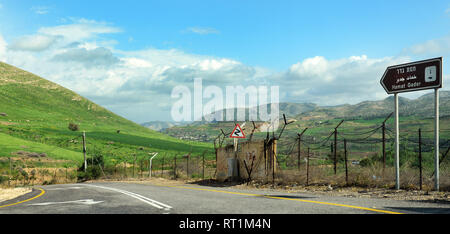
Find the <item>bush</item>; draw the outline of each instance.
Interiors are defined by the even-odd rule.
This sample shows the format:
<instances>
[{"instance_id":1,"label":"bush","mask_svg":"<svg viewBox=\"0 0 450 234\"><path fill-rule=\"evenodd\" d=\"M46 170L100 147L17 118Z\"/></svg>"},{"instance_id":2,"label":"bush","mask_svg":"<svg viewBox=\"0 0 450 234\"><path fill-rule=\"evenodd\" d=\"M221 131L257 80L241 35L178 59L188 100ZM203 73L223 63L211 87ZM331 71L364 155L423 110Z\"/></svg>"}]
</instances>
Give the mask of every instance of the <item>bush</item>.
<instances>
[{"instance_id":1,"label":"bush","mask_svg":"<svg viewBox=\"0 0 450 234\"><path fill-rule=\"evenodd\" d=\"M8 177L6 176L1 176L0 174L0 184L4 183L4 182L8 181Z\"/></svg>"},{"instance_id":2,"label":"bush","mask_svg":"<svg viewBox=\"0 0 450 234\"><path fill-rule=\"evenodd\" d=\"M79 167L77 175L78 179L78 181L83 181L97 179L101 176L102 172L100 167L104 167L104 161L103 156L100 151L94 151L93 154L93 161L90 160L92 159L87 159L87 164L88 164L86 172L84 170L84 163Z\"/></svg>"},{"instance_id":3,"label":"bush","mask_svg":"<svg viewBox=\"0 0 450 234\"><path fill-rule=\"evenodd\" d=\"M69 124L68 128L73 131L78 131L79 130L79 126L78 125L73 123L69 123Z\"/></svg>"},{"instance_id":4,"label":"bush","mask_svg":"<svg viewBox=\"0 0 450 234\"><path fill-rule=\"evenodd\" d=\"M101 171L98 165L90 166L89 164L85 173L84 170L84 166L83 168L80 172L80 170L78 170L78 175L77 177L78 181L84 181L96 179L100 177L101 175Z\"/></svg>"}]
</instances>

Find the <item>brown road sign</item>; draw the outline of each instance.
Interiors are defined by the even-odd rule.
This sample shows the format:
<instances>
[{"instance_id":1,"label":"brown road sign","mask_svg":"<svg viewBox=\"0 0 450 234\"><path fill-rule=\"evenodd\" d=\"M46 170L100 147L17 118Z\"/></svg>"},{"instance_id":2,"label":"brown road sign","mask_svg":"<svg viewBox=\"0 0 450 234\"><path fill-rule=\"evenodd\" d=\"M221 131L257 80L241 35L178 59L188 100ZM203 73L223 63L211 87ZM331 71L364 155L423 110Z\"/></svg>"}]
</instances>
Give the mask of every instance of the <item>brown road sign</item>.
<instances>
[{"instance_id":1,"label":"brown road sign","mask_svg":"<svg viewBox=\"0 0 450 234\"><path fill-rule=\"evenodd\" d=\"M436 88L442 88L442 57L437 58L398 65L388 67L380 81L381 84L384 88L388 94L413 91Z\"/></svg>"}]
</instances>

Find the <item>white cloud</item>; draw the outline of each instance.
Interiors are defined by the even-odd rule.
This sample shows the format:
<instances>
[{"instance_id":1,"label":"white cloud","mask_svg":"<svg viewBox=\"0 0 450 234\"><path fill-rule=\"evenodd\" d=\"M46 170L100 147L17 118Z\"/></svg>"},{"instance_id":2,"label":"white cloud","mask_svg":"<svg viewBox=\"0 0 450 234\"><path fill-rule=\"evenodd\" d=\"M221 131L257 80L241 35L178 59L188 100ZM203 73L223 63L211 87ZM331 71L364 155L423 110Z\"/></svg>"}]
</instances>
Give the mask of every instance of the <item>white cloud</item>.
<instances>
[{"instance_id":1,"label":"white cloud","mask_svg":"<svg viewBox=\"0 0 450 234\"><path fill-rule=\"evenodd\" d=\"M446 36L441 38L429 40L423 43L420 43L412 46L403 50L403 53L407 54L410 53L417 55L439 56L447 55L450 54L450 36Z\"/></svg>"},{"instance_id":2,"label":"white cloud","mask_svg":"<svg viewBox=\"0 0 450 234\"><path fill-rule=\"evenodd\" d=\"M16 39L12 41L12 42L9 46L10 49L15 50L36 51L34 52L41 51L42 51L49 48L57 39L56 37L44 35L28 35Z\"/></svg>"},{"instance_id":3,"label":"white cloud","mask_svg":"<svg viewBox=\"0 0 450 234\"><path fill-rule=\"evenodd\" d=\"M118 33L122 31L122 30L116 27L110 26L107 23L94 21L92 20L80 19L78 20L74 20L75 22L71 24L62 25L50 27L44 27L39 29L38 33L47 35L56 36L60 36L64 37L67 41L80 41L88 39L92 39L101 34L105 34Z\"/></svg>"},{"instance_id":4,"label":"white cloud","mask_svg":"<svg viewBox=\"0 0 450 234\"><path fill-rule=\"evenodd\" d=\"M35 35L19 37L8 44L0 34L0 60L29 71L71 89L119 114L138 122L143 122L156 119L170 119L170 105L175 101L170 98L172 88L178 85L192 87L194 78L203 78L203 86L215 85L225 89L226 86L246 85L280 85L280 101L299 102L311 102L323 105L332 105L348 103L355 103L366 100L377 100L387 96L379 81L387 66L410 61L409 57L395 57L373 58L363 55L331 60L321 56L307 58L292 65L284 72L275 72L265 68L249 66L233 59L187 53L176 49L163 50L154 48L142 50L128 51L116 49L116 42L107 38L105 34L122 32L119 28L114 27L107 23L83 19L70 19L73 23L49 27L40 28ZM446 74L445 79L450 79Z\"/></svg>"},{"instance_id":5,"label":"white cloud","mask_svg":"<svg viewBox=\"0 0 450 234\"><path fill-rule=\"evenodd\" d=\"M187 31L190 32L203 35L208 34L216 34L220 33L217 29L209 27L191 27L187 28Z\"/></svg>"},{"instance_id":6,"label":"white cloud","mask_svg":"<svg viewBox=\"0 0 450 234\"><path fill-rule=\"evenodd\" d=\"M30 9L37 14L42 15L49 13L49 7L45 6L35 6Z\"/></svg>"},{"instance_id":7,"label":"white cloud","mask_svg":"<svg viewBox=\"0 0 450 234\"><path fill-rule=\"evenodd\" d=\"M1 34L0 36L0 61L3 60L4 60L4 56L6 56L7 44L3 37L2 36Z\"/></svg>"},{"instance_id":8,"label":"white cloud","mask_svg":"<svg viewBox=\"0 0 450 234\"><path fill-rule=\"evenodd\" d=\"M354 104L360 101L378 99L386 94L379 83L380 78L387 67L394 64L404 63L409 61L409 57L389 57L378 59L369 58L365 55L352 57L334 60L329 60L319 56L306 59L291 66L286 73L279 75L278 79L281 91L284 95L285 100L300 102L311 102L323 105L334 105L347 103Z\"/></svg>"},{"instance_id":9,"label":"white cloud","mask_svg":"<svg viewBox=\"0 0 450 234\"><path fill-rule=\"evenodd\" d=\"M127 67L134 68L148 68L152 67L152 64L149 62L145 60L136 58L122 58L121 60L123 61L125 66Z\"/></svg>"},{"instance_id":10,"label":"white cloud","mask_svg":"<svg viewBox=\"0 0 450 234\"><path fill-rule=\"evenodd\" d=\"M103 47L97 47L99 48L92 49L80 48L70 49L63 52L55 55L51 59L56 62L75 62L80 63L87 67L92 67L111 66L120 61L118 58L113 55L111 51Z\"/></svg>"}]
</instances>

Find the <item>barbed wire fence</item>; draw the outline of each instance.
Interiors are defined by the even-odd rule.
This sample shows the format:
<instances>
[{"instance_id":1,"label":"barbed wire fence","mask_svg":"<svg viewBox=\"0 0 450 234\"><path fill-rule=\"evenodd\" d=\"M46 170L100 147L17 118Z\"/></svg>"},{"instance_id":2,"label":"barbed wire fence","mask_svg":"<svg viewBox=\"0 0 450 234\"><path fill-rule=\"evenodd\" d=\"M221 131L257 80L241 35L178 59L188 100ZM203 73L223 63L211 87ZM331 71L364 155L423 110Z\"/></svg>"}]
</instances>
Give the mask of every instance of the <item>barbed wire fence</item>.
<instances>
[{"instance_id":1,"label":"barbed wire fence","mask_svg":"<svg viewBox=\"0 0 450 234\"><path fill-rule=\"evenodd\" d=\"M279 183L317 184L340 185L355 185L375 187L386 187L393 188L395 184L395 173L394 162L395 152L393 151L395 142L394 133L391 126L382 123L356 131L345 129L345 124L342 131L333 130L327 137L322 138L312 135L306 135L292 139L279 139L286 141L283 145L288 145L285 150L278 153L278 175ZM400 130L400 163L401 187L407 189L432 189L434 181L434 157L432 153L434 149L434 138L419 136L419 129L417 131L405 130ZM450 139L440 139L440 178L441 190L450 190L450 157ZM434 130L420 130L423 133L434 133ZM450 129L441 129L440 133L448 133ZM333 164L338 165L337 172L334 172ZM381 145L385 145L384 155Z\"/></svg>"},{"instance_id":2,"label":"barbed wire fence","mask_svg":"<svg viewBox=\"0 0 450 234\"><path fill-rule=\"evenodd\" d=\"M279 144L285 147L276 154L277 168L272 182L282 184L313 185L351 185L393 188L395 181L395 169L393 165L395 155L394 148L395 140L393 126L383 123L361 128L346 127L344 122L339 131L331 128L329 133L317 132L310 135L308 131L302 136L293 137L288 135L277 139ZM103 178L120 180L129 179L144 179L151 178L208 180L216 177L217 157L206 151L202 153L187 152L173 156L163 153L154 158L150 165L149 156L123 155L118 158L116 154L113 161L100 165L95 165L92 153L88 152L87 162L89 167L97 167ZM432 153L434 149L434 137L420 136L418 130L400 130L400 162L401 188L410 189L429 189L433 188L434 160ZM8 170L1 173L0 185L12 187L37 184L72 183L77 181L77 168L67 166L63 168L28 168L20 166L12 157L0 159L0 163L7 165ZM441 190L450 190L450 139L440 138L440 166ZM221 147L228 134L222 131L215 140L216 148ZM421 129L421 133L430 135L435 130ZM449 133L450 129L440 129L440 133ZM386 145L384 155L381 145ZM72 139L80 141L81 137Z\"/></svg>"}]
</instances>

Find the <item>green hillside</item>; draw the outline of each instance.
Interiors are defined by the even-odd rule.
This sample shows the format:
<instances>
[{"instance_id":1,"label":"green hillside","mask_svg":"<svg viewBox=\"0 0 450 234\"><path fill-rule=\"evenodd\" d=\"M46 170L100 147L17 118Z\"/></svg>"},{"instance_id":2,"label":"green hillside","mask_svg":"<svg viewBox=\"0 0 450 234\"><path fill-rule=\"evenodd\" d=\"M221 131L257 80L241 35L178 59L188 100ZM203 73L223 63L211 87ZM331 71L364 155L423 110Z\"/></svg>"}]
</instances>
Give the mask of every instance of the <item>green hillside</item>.
<instances>
[{"instance_id":1,"label":"green hillside","mask_svg":"<svg viewBox=\"0 0 450 234\"><path fill-rule=\"evenodd\" d=\"M94 154L102 154L109 161L130 161L134 154L141 158L148 158L148 152L158 152L169 157L189 153L200 154L207 150L211 158L213 153L212 144L180 140L146 128L113 113L69 90L54 83L12 66L0 62L0 157L8 157L21 150L45 153L50 157L66 159L76 165L83 160L82 149L82 131L86 131L88 155ZM73 131L68 128L69 123L76 123L79 127L79 131Z\"/></svg>"}]
</instances>

